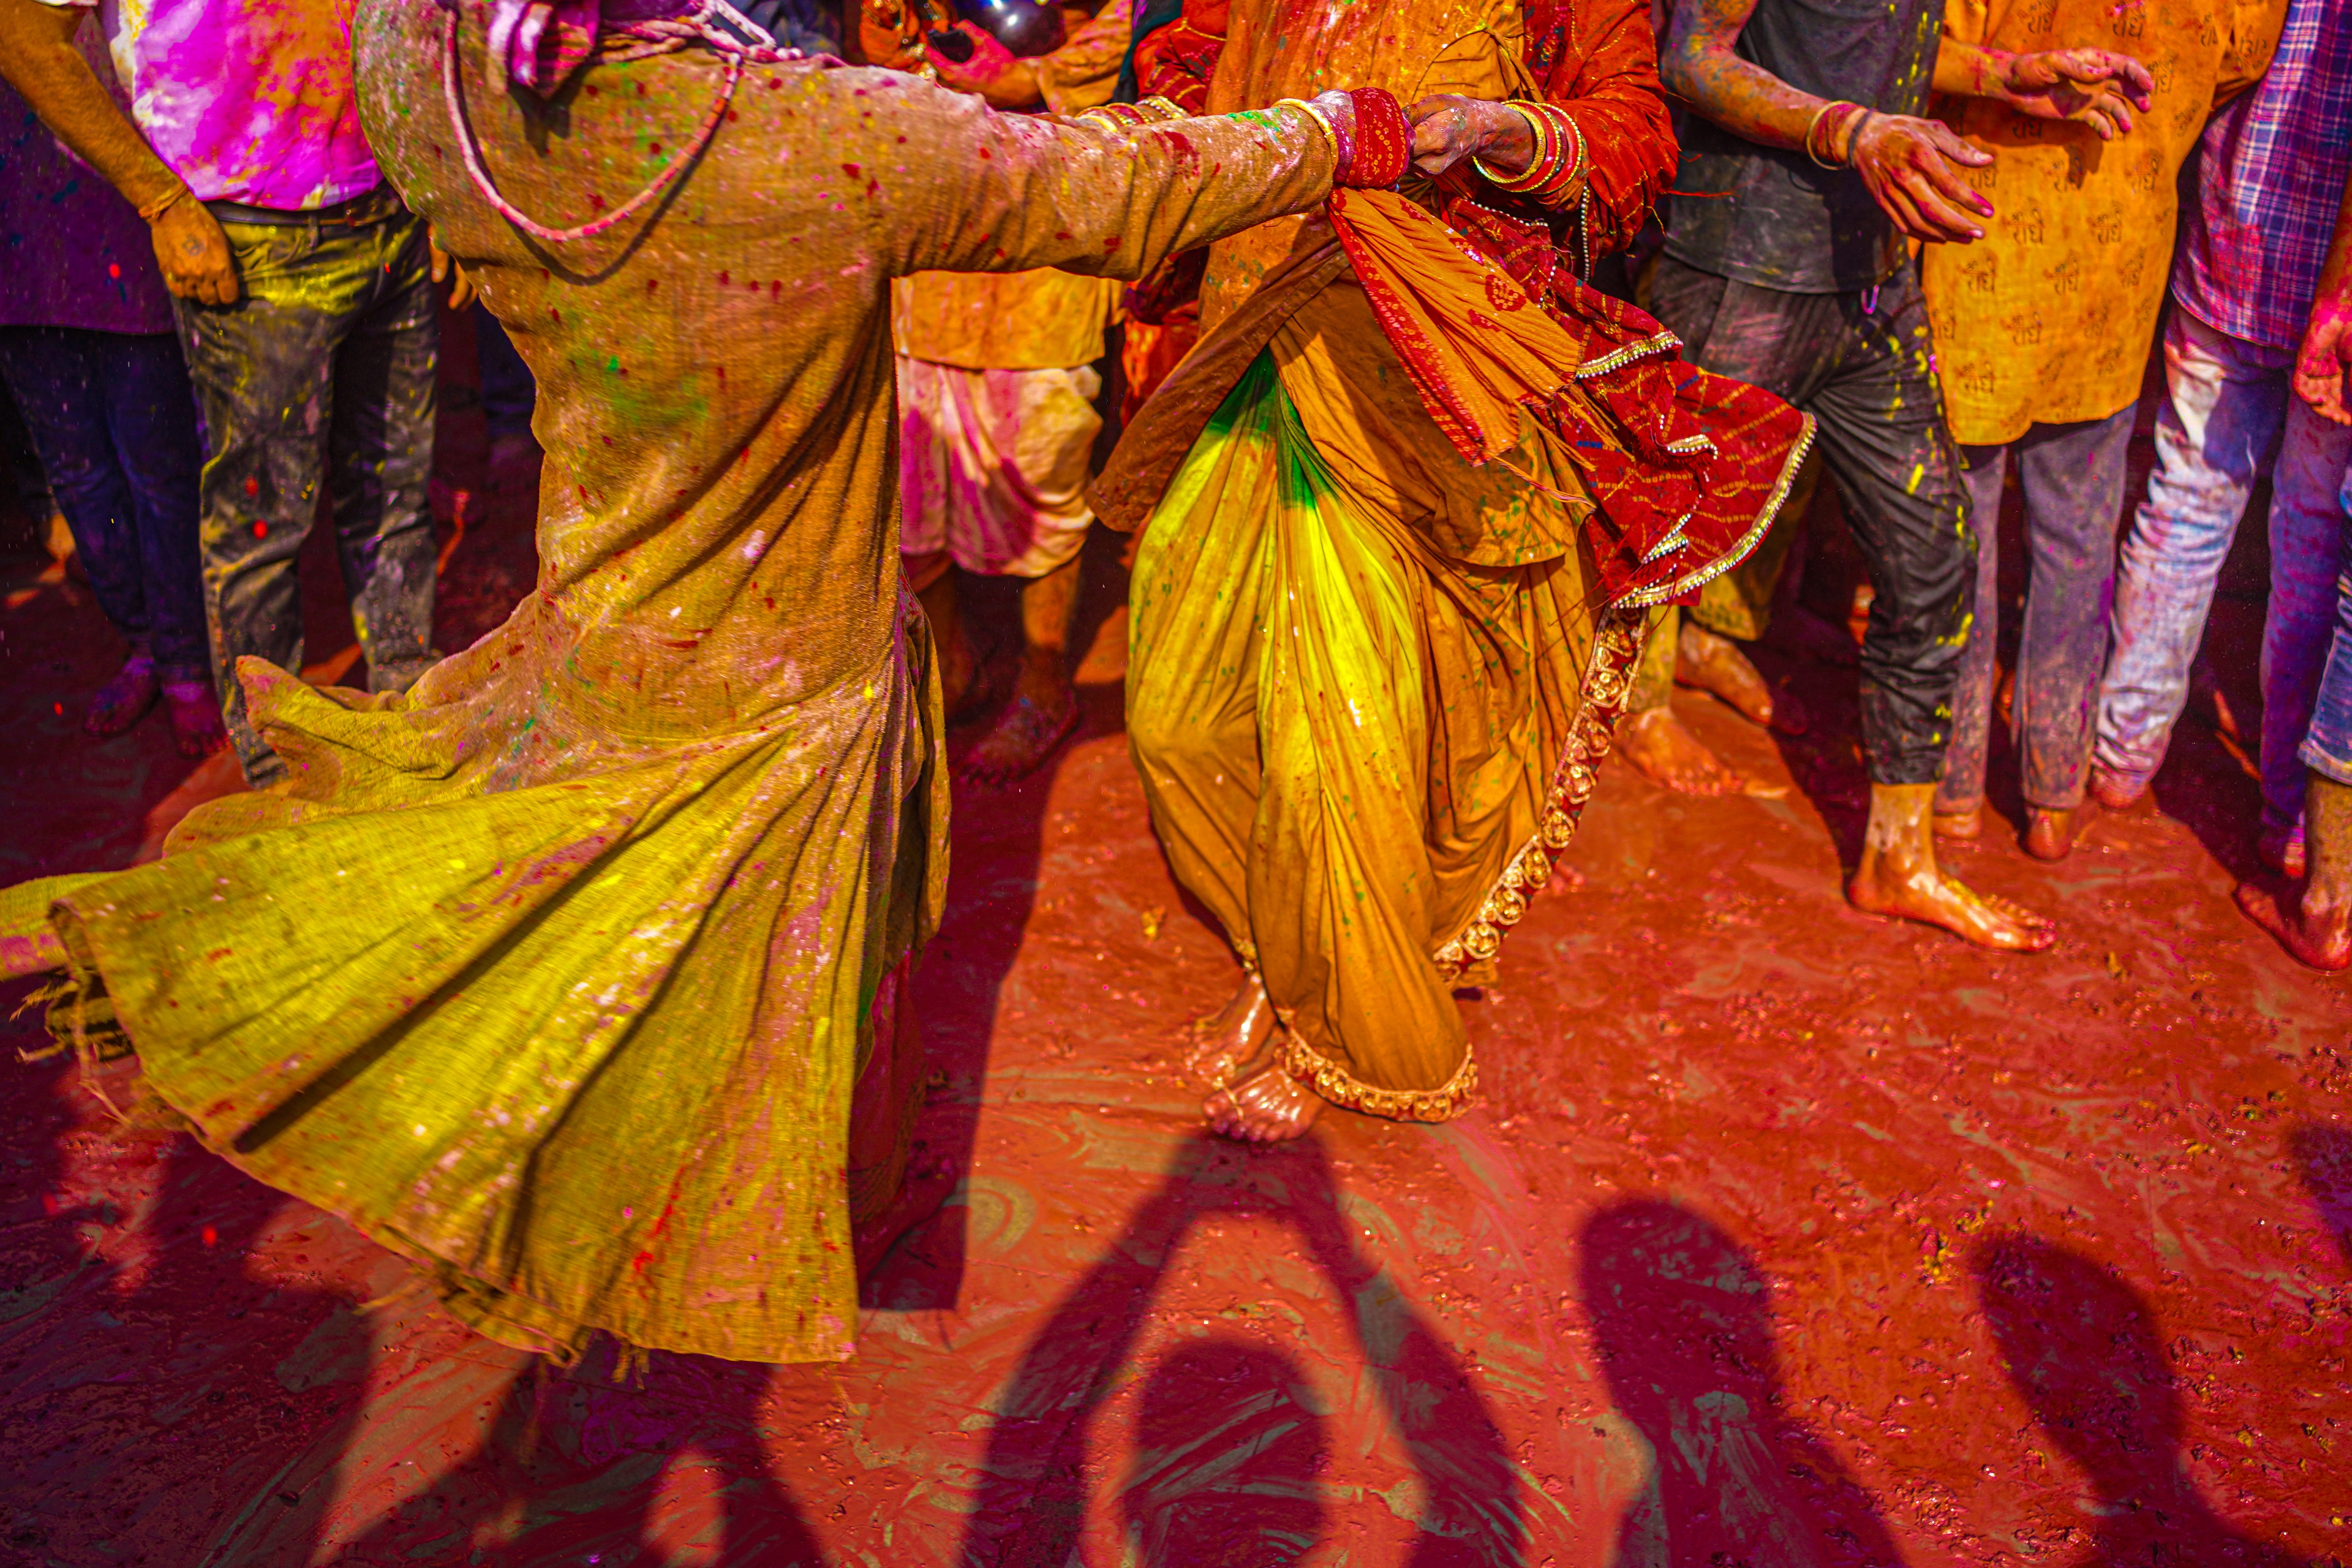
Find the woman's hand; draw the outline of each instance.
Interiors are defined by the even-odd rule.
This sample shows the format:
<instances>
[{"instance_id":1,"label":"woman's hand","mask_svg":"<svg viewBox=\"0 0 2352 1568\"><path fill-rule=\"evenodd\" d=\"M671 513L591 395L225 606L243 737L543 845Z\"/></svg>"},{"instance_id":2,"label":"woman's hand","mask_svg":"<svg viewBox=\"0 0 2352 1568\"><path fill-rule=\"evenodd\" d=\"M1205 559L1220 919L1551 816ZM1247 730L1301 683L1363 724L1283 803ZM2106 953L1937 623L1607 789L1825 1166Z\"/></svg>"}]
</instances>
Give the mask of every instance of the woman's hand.
<instances>
[{"instance_id":1,"label":"woman's hand","mask_svg":"<svg viewBox=\"0 0 2352 1568\"><path fill-rule=\"evenodd\" d=\"M933 47L925 53L939 83L954 90L979 95L992 107L1004 110L1030 108L1042 102L1043 94L1031 61L1013 55L992 35L970 22L959 23L956 29L972 40L972 55L968 60L957 62Z\"/></svg>"},{"instance_id":2,"label":"woman's hand","mask_svg":"<svg viewBox=\"0 0 2352 1568\"><path fill-rule=\"evenodd\" d=\"M1525 171L1536 156L1536 139L1524 115L1502 103L1447 94L1424 98L1412 105L1407 113L1413 126L1412 165L1425 175L1436 176L1467 157L1477 157L1499 174L1513 174Z\"/></svg>"},{"instance_id":3,"label":"woman's hand","mask_svg":"<svg viewBox=\"0 0 2352 1568\"><path fill-rule=\"evenodd\" d=\"M1906 236L1927 242L1967 243L1983 237L1983 228L1966 214L1989 218L1994 211L1990 202L1966 184L1955 166L1982 167L1993 163L1992 155L1965 142L1941 121L1874 112L1864 115L1847 150L1847 162L1861 174L1873 197Z\"/></svg>"}]
</instances>

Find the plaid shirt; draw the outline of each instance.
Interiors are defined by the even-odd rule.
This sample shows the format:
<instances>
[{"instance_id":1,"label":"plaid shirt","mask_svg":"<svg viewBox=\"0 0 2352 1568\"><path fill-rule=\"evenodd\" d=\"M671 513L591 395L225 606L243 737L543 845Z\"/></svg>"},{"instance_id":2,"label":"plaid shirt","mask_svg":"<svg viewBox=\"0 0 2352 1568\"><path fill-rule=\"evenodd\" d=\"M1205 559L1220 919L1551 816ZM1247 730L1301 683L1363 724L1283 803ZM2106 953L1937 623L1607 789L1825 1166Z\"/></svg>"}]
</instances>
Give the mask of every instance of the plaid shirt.
<instances>
[{"instance_id":1,"label":"plaid shirt","mask_svg":"<svg viewBox=\"0 0 2352 1568\"><path fill-rule=\"evenodd\" d=\"M2265 79L2211 121L2197 153L2198 199L2192 204L2172 283L2175 300L2207 323L2242 340L2290 351L2298 346L2352 164L2352 0L2294 0Z\"/></svg>"}]
</instances>

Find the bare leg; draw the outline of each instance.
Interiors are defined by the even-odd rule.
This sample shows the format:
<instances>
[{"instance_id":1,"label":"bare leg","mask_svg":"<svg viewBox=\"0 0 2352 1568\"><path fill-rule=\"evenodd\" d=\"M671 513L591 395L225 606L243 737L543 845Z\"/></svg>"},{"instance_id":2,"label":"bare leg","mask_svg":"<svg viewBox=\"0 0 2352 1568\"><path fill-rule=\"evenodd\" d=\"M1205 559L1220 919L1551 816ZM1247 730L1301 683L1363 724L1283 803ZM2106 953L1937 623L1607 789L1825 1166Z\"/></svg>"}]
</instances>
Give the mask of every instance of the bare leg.
<instances>
[{"instance_id":1,"label":"bare leg","mask_svg":"<svg viewBox=\"0 0 2352 1568\"><path fill-rule=\"evenodd\" d=\"M2305 803L2305 858L2309 876L2291 913L2282 901L2249 884L2240 886L2236 896L2241 908L2303 963L2326 971L2352 968L2352 788L2313 771L2307 774Z\"/></svg>"},{"instance_id":2,"label":"bare leg","mask_svg":"<svg viewBox=\"0 0 2352 1568\"><path fill-rule=\"evenodd\" d=\"M1704 690L1722 700L1754 722L1785 734L1801 735L1808 730L1808 719L1791 693L1775 694L1737 643L1706 628L1686 615L1681 618L1674 679L1676 684Z\"/></svg>"},{"instance_id":3,"label":"bare leg","mask_svg":"<svg viewBox=\"0 0 2352 1568\"><path fill-rule=\"evenodd\" d=\"M1663 705L1632 713L1618 726L1617 748L1637 770L1654 782L1677 792L1705 796L1741 793L1748 784L1745 777L1727 765L1683 725L1669 705Z\"/></svg>"},{"instance_id":4,"label":"bare leg","mask_svg":"<svg viewBox=\"0 0 2352 1568\"><path fill-rule=\"evenodd\" d=\"M975 748L963 770L966 777L999 784L1021 777L1037 767L1078 721L1078 707L1068 668L1068 642L1080 587L1079 557L1074 555L1066 563L1023 585L1021 601L1024 646L1023 664L1013 697Z\"/></svg>"},{"instance_id":5,"label":"bare leg","mask_svg":"<svg viewBox=\"0 0 2352 1568\"><path fill-rule=\"evenodd\" d=\"M944 711L950 720L959 717L971 695L977 664L961 622L954 570L950 567L918 594L929 621L939 657Z\"/></svg>"},{"instance_id":6,"label":"bare leg","mask_svg":"<svg viewBox=\"0 0 2352 1568\"><path fill-rule=\"evenodd\" d=\"M1846 888L1851 903L1865 911L1919 921L1944 928L1978 945L2010 951L2042 951L2055 940L2051 921L2003 899L1978 894L1937 868L1929 821L1935 784L1872 784L1870 816L1860 861Z\"/></svg>"},{"instance_id":7,"label":"bare leg","mask_svg":"<svg viewBox=\"0 0 2352 1568\"><path fill-rule=\"evenodd\" d=\"M1231 1086L1211 1094L1203 1103L1203 1110L1216 1132L1244 1142L1265 1143L1287 1141L1303 1135L1317 1119L1325 1102L1294 1079L1281 1067L1271 1065Z\"/></svg>"}]
</instances>

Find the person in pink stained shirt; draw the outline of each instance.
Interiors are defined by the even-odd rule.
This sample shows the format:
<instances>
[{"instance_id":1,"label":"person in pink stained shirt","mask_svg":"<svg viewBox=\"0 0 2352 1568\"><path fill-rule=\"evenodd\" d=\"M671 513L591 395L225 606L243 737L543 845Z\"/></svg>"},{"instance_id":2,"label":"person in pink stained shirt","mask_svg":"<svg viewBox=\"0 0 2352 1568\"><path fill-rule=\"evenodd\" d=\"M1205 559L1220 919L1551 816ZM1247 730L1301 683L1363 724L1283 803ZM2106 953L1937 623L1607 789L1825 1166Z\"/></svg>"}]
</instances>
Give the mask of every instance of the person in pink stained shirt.
<instances>
[{"instance_id":1,"label":"person in pink stained shirt","mask_svg":"<svg viewBox=\"0 0 2352 1568\"><path fill-rule=\"evenodd\" d=\"M203 418L206 446L200 486L203 578L211 662L231 739L249 783L261 787L281 777L285 766L247 720L236 660L247 654L299 668L303 637L294 561L326 489L371 689L402 691L438 658L430 644L436 549L426 495L435 424L436 283L451 268L380 174L358 122L350 44L351 0L0 0L0 72L65 143L110 181L149 223ZM86 11L95 10L131 113L127 119L71 39ZM469 298L463 278L452 278L453 304Z\"/></svg>"}]
</instances>

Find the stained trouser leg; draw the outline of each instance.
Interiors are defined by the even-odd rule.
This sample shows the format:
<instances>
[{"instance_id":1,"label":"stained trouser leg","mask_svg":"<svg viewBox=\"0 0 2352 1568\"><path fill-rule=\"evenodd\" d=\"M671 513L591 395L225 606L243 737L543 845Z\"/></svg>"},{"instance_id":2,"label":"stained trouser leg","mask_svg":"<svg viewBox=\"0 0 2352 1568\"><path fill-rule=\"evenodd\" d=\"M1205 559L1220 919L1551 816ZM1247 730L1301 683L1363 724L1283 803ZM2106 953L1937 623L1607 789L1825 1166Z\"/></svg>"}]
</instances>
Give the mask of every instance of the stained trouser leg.
<instances>
[{"instance_id":1,"label":"stained trouser leg","mask_svg":"<svg viewBox=\"0 0 2352 1568\"><path fill-rule=\"evenodd\" d=\"M209 669L199 535L199 489L204 456L193 393L180 343L171 333L129 335L104 334L109 383L109 432L131 497L144 598L150 617L152 645L159 670L166 679L201 680Z\"/></svg>"},{"instance_id":2,"label":"stained trouser leg","mask_svg":"<svg viewBox=\"0 0 2352 1568\"><path fill-rule=\"evenodd\" d=\"M2337 579L2352 562L2344 552L2347 510L2339 487L2352 467L2352 430L2331 424L2293 398L2273 476L2270 512L2271 580L2261 661L2263 711L2261 764L2264 822L2275 828L2289 827L2302 807L2305 769L2298 752L2309 726L2335 633Z\"/></svg>"},{"instance_id":3,"label":"stained trouser leg","mask_svg":"<svg viewBox=\"0 0 2352 1568\"><path fill-rule=\"evenodd\" d=\"M347 281L338 276L315 228L305 225L223 224L239 275L240 299L232 308L174 300L189 375L196 392L207 451L199 486L201 555L213 669L231 741L247 780L258 788L282 777L285 767L248 721L236 661L251 655L294 671L301 666L304 639L295 561L317 513L326 429L331 416L332 354L349 319Z\"/></svg>"},{"instance_id":4,"label":"stained trouser leg","mask_svg":"<svg viewBox=\"0 0 2352 1568\"><path fill-rule=\"evenodd\" d=\"M403 691L436 660L432 640L437 547L427 493L433 452L438 320L424 224L412 216L378 225L353 238L350 265L370 267L381 279L375 296L336 353L330 479L341 566L372 691Z\"/></svg>"},{"instance_id":5,"label":"stained trouser leg","mask_svg":"<svg viewBox=\"0 0 2352 1568\"><path fill-rule=\"evenodd\" d=\"M2162 761L2172 727L2186 703L2189 668L2202 637L2216 581L2255 480L2276 449L2288 395L2284 372L2293 355L2230 337L2175 306L2163 342L2168 393L2156 429L2157 465L2120 547L2106 668L2100 687L2094 755L2101 769L2132 789L2145 788Z\"/></svg>"},{"instance_id":6,"label":"stained trouser leg","mask_svg":"<svg viewBox=\"0 0 2352 1568\"><path fill-rule=\"evenodd\" d=\"M1817 416L1823 459L1838 487L1875 593L1861 653L1861 717L1865 762L1874 784L1927 784L1941 780L1976 583L1978 544L1969 521L1967 480L1945 423L1923 300L1909 266L1874 291L1836 297L1846 318L1845 349L1823 384L1801 404Z\"/></svg>"},{"instance_id":7,"label":"stained trouser leg","mask_svg":"<svg viewBox=\"0 0 2352 1568\"><path fill-rule=\"evenodd\" d=\"M72 531L76 550L102 611L139 654L151 651L152 616L142 581L135 500L109 435L109 370L103 355L105 334L68 328L12 327L0 330L0 365L47 476L53 499Z\"/></svg>"},{"instance_id":8,"label":"stained trouser leg","mask_svg":"<svg viewBox=\"0 0 2352 1568\"><path fill-rule=\"evenodd\" d=\"M2099 678L2105 661L2114 586L2116 531L2125 495L2126 457L2137 408L2128 406L2105 420L2035 427L2018 447L2030 566L2014 707L2024 799L2029 805L2051 811L2071 810L2084 800ZM1990 518L1979 536L1990 549Z\"/></svg>"},{"instance_id":9,"label":"stained trouser leg","mask_svg":"<svg viewBox=\"0 0 2352 1568\"><path fill-rule=\"evenodd\" d=\"M1976 521L1979 549L1974 610L1969 620L1966 644L1953 702L1952 739L1935 807L1938 813L1958 815L1978 809L1983 802L1999 634L1998 558L1998 520L2010 450L2009 446L1972 446L1960 448L1967 468L1970 517Z\"/></svg>"}]
</instances>

